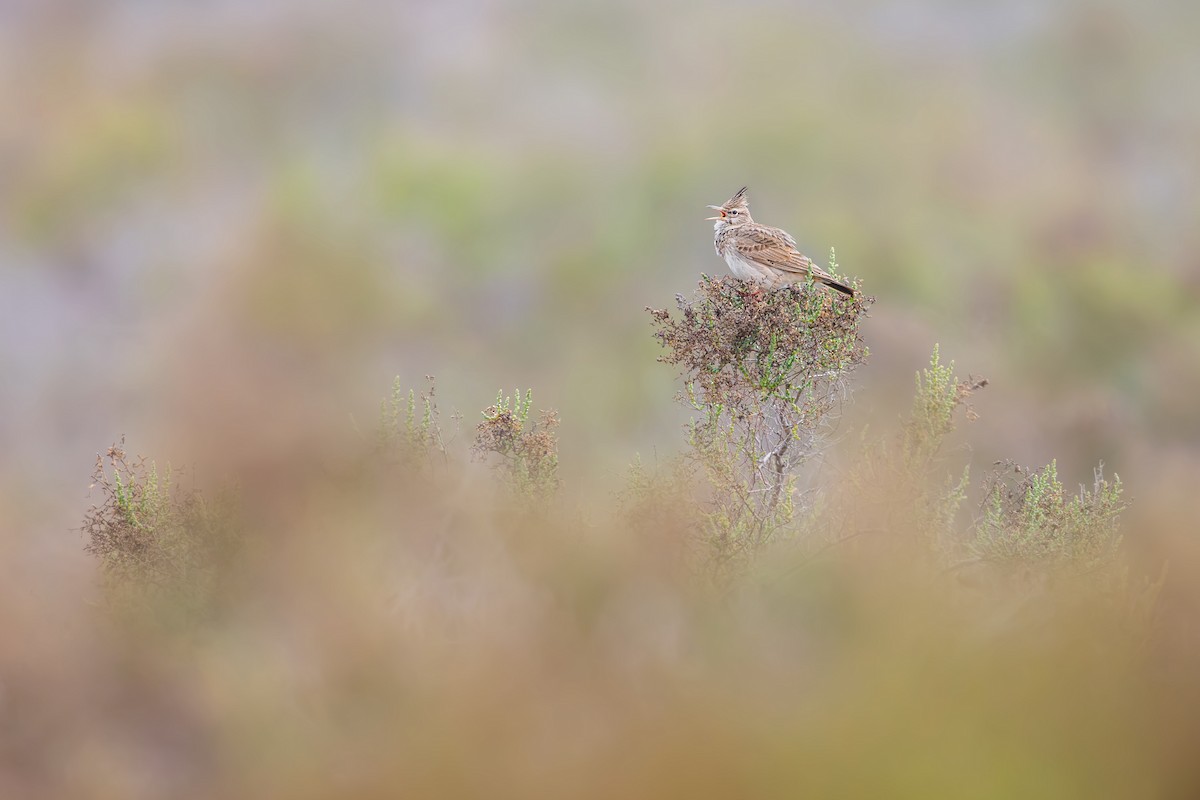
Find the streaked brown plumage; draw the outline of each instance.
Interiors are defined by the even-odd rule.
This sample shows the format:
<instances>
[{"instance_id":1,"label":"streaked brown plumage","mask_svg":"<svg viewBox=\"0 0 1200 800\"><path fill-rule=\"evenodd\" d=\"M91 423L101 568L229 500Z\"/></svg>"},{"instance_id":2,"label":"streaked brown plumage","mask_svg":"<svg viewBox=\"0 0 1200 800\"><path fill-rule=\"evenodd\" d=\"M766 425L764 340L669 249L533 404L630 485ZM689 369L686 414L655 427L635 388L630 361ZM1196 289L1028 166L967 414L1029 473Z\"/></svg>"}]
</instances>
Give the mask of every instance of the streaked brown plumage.
<instances>
[{"instance_id":1,"label":"streaked brown plumage","mask_svg":"<svg viewBox=\"0 0 1200 800\"><path fill-rule=\"evenodd\" d=\"M747 187L743 187L722 206L708 206L717 211L719 215L708 219L714 222L714 244L717 252L726 262L734 276L771 288L805 280L811 275L815 281L853 297L856 293L854 289L830 275L797 250L795 240L783 230L755 223L749 213Z\"/></svg>"}]
</instances>

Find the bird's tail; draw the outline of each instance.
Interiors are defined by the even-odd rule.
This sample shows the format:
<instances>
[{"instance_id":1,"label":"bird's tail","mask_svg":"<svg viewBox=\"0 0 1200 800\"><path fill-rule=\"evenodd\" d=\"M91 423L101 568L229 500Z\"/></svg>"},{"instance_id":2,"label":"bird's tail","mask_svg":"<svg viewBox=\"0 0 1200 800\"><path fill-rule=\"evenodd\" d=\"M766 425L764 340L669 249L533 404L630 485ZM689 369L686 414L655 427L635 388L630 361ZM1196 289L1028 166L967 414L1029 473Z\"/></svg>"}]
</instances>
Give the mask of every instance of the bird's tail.
<instances>
[{"instance_id":1,"label":"bird's tail","mask_svg":"<svg viewBox=\"0 0 1200 800\"><path fill-rule=\"evenodd\" d=\"M817 280L826 285L853 298L856 293L853 288L831 277L824 275L815 276Z\"/></svg>"}]
</instances>

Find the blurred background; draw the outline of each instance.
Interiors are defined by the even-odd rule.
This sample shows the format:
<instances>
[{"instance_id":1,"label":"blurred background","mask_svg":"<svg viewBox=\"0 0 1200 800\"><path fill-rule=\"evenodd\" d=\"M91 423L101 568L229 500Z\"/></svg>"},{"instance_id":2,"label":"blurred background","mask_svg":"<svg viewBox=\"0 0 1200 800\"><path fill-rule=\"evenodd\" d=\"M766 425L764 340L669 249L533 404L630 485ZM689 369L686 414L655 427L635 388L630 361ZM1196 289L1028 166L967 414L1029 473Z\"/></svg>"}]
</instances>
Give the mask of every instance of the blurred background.
<instances>
[{"instance_id":1,"label":"blurred background","mask_svg":"<svg viewBox=\"0 0 1200 800\"><path fill-rule=\"evenodd\" d=\"M1003 456L1034 464L1058 457L1069 480L1086 480L1098 459L1122 475L1136 495L1159 484L1162 470L1194 469L1200 433L1200 230L1195 223L1200 202L1200 54L1193 39L1200 12L1186 2L686 2L381 2L51 3L10 1L0 7L0 350L4 485L26 505L47 497L59 530L77 514L91 458L124 432L137 450L184 462L197 457L172 439L183 430L209 442L229 425L254 438L302 419L327 429L369 416L395 374L414 386L436 373L443 403L472 415L501 387L533 387L539 404L561 409L564 472L574 482L613 479L636 453L680 444L672 374L657 364L643 306L668 306L703 273L722 274L704 209L748 183L757 219L786 228L822 263L836 246L841 267L879 298L866 334L875 357L859 375L855 413L888 420L909 401L912 377L936 341L961 370L991 379L970 438L982 464Z\"/></svg>"},{"instance_id":2,"label":"blurred background","mask_svg":"<svg viewBox=\"0 0 1200 800\"><path fill-rule=\"evenodd\" d=\"M977 468L1004 457L1037 466L1057 457L1064 484L1087 483L1098 460L1126 482L1130 541L1189 552L1200 471L1200 5L1182 0L1031 1L703 0L512 0L212 2L0 2L0 511L5 569L22 576L12 608L90 598L93 566L78 532L95 456L126 434L130 449L213 478L264 469L371 430L394 375L417 389L436 374L441 407L464 412L467 432L499 388L533 387L536 405L559 409L566 489L601 498L619 486L634 455L667 457L683 446L675 376L659 363L644 307L668 307L704 273L723 275L705 210L748 183L755 219L785 228L821 263L835 246L840 267L878 298L864 332L873 356L857 374L844 432L894 425L935 342L960 371L990 378L965 437Z\"/></svg>"}]
</instances>

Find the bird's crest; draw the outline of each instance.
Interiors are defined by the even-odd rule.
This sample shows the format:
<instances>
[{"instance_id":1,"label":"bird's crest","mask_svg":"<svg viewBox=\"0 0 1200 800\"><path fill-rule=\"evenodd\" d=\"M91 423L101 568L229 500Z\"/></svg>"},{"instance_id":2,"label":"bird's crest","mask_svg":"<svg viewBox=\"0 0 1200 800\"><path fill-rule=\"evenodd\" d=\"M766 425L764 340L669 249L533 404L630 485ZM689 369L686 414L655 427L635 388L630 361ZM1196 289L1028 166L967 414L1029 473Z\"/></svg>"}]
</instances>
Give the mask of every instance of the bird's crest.
<instances>
[{"instance_id":1,"label":"bird's crest","mask_svg":"<svg viewBox=\"0 0 1200 800\"><path fill-rule=\"evenodd\" d=\"M724 204L723 208L748 208L748 198L747 193L748 187L744 186Z\"/></svg>"}]
</instances>

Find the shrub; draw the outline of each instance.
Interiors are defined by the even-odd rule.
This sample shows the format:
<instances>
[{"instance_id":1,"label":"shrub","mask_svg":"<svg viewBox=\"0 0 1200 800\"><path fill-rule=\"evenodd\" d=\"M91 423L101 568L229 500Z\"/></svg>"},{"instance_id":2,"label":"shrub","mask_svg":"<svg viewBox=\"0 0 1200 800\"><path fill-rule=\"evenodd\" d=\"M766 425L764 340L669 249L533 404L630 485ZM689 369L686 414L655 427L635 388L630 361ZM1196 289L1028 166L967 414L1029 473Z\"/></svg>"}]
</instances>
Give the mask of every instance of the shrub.
<instances>
[{"instance_id":1,"label":"shrub","mask_svg":"<svg viewBox=\"0 0 1200 800\"><path fill-rule=\"evenodd\" d=\"M650 309L656 337L666 352L658 360L677 367L684 384L680 399L698 413L687 428L690 456L705 473L711 491L703 531L717 565L733 565L749 558L796 518L797 469L820 447L820 435L847 389L844 378L868 356L858 327L873 299L860 293L852 298L814 286L811 281L771 291L728 277L717 279L704 277L693 300L677 295L678 317L665 310Z\"/></svg>"}]
</instances>

